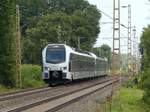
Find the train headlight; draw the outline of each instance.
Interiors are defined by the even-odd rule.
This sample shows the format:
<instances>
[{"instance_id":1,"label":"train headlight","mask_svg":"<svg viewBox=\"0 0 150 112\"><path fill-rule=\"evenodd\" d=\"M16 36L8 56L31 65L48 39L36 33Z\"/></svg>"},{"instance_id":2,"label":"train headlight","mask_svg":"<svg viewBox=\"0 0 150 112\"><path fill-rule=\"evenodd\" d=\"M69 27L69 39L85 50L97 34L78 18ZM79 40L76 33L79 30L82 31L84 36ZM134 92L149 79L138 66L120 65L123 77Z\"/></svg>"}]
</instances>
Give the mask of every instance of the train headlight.
<instances>
[{"instance_id":1,"label":"train headlight","mask_svg":"<svg viewBox=\"0 0 150 112\"><path fill-rule=\"evenodd\" d=\"M61 70L67 70L67 67L62 67Z\"/></svg>"},{"instance_id":2,"label":"train headlight","mask_svg":"<svg viewBox=\"0 0 150 112\"><path fill-rule=\"evenodd\" d=\"M44 75L44 79L48 79L49 77L49 73L46 73L45 71Z\"/></svg>"}]
</instances>

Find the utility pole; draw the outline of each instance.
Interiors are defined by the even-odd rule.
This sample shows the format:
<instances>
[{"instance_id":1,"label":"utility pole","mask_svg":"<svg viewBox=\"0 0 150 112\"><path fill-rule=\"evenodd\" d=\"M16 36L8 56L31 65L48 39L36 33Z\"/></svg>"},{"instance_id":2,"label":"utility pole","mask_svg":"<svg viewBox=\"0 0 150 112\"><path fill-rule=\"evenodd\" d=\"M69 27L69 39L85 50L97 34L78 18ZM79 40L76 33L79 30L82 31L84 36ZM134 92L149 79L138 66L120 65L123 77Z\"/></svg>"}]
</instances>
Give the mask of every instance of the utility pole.
<instances>
[{"instance_id":1,"label":"utility pole","mask_svg":"<svg viewBox=\"0 0 150 112\"><path fill-rule=\"evenodd\" d=\"M112 62L112 74L113 76L119 73L120 76L120 66L121 62L120 57L120 0L113 0L113 47ZM112 77L112 87L110 99L110 109L109 111L111 112L112 110L112 106L113 100L112 96L113 98L114 85L113 80L114 82L114 77Z\"/></svg>"},{"instance_id":2,"label":"utility pole","mask_svg":"<svg viewBox=\"0 0 150 112\"><path fill-rule=\"evenodd\" d=\"M112 62L112 73L113 75L118 73L118 70L120 75L120 63L121 65L120 60L121 62L120 57L120 0L114 0L113 3L113 47Z\"/></svg>"},{"instance_id":3,"label":"utility pole","mask_svg":"<svg viewBox=\"0 0 150 112\"><path fill-rule=\"evenodd\" d=\"M136 36L135 38L136 32L135 27L134 25L133 32L133 48L132 46L133 50L133 54L132 61L132 65L133 75L135 71L136 61Z\"/></svg>"},{"instance_id":4,"label":"utility pole","mask_svg":"<svg viewBox=\"0 0 150 112\"><path fill-rule=\"evenodd\" d=\"M62 26L58 25L57 33L58 39L58 43L61 43L61 31L62 33L61 27Z\"/></svg>"},{"instance_id":5,"label":"utility pole","mask_svg":"<svg viewBox=\"0 0 150 112\"><path fill-rule=\"evenodd\" d=\"M80 37L79 36L77 37L78 41L78 49L80 49Z\"/></svg>"},{"instance_id":6,"label":"utility pole","mask_svg":"<svg viewBox=\"0 0 150 112\"><path fill-rule=\"evenodd\" d=\"M21 88L22 86L22 82L21 78L22 80L21 75L21 49L20 40L21 36L20 29L20 18L19 5L16 5L16 86Z\"/></svg>"},{"instance_id":7,"label":"utility pole","mask_svg":"<svg viewBox=\"0 0 150 112\"><path fill-rule=\"evenodd\" d=\"M132 45L131 32L131 6L129 3L128 8L128 72L131 72L132 60Z\"/></svg>"},{"instance_id":8,"label":"utility pole","mask_svg":"<svg viewBox=\"0 0 150 112\"><path fill-rule=\"evenodd\" d=\"M134 25L133 32L133 72L136 73L137 73L138 69L138 38L136 36L136 28Z\"/></svg>"}]
</instances>

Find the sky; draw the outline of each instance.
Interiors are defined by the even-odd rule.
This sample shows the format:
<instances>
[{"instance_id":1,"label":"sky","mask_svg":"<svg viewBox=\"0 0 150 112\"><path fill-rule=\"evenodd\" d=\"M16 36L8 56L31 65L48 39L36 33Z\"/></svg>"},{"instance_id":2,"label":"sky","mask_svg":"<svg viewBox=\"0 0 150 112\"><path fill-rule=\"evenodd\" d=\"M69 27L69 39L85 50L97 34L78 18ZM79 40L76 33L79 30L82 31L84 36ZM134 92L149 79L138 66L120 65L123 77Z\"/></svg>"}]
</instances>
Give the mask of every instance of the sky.
<instances>
[{"instance_id":1,"label":"sky","mask_svg":"<svg viewBox=\"0 0 150 112\"><path fill-rule=\"evenodd\" d=\"M149 0L120 0L121 4L121 6L128 6L126 5L131 4L131 10L132 26L135 26L136 28L136 37L138 38L138 42L140 41L140 37L142 33L144 27L147 27L148 24L150 24L150 2L147 1ZM112 22L112 19L111 19L106 16L102 14L102 17L100 21L101 32L100 33L96 43L95 46L98 47L104 44L108 44L111 48L112 46L112 29L112 25L111 23L103 24L101 23L106 22ZM89 2L90 3L96 5L98 9L106 13L110 16L113 17L113 0L88 0ZM126 27L128 24L128 9L126 8L121 8L120 11L120 23L125 25ZM127 38L122 38L121 41L121 51L123 52L127 52ZM121 27L121 37L127 37L127 29L126 29L123 27Z\"/></svg>"}]
</instances>

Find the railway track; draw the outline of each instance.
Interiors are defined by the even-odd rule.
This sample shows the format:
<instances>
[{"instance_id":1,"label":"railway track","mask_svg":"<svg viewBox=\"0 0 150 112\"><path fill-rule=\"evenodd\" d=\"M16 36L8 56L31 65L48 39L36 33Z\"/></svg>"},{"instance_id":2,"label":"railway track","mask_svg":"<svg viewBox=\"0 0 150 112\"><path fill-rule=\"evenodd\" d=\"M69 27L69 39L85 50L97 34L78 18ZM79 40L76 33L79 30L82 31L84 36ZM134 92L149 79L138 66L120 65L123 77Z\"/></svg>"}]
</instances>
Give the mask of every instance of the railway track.
<instances>
[{"instance_id":1,"label":"railway track","mask_svg":"<svg viewBox=\"0 0 150 112\"><path fill-rule=\"evenodd\" d=\"M45 87L33 88L23 89L10 92L2 93L0 93L0 97L6 96L19 93L23 92L32 91L33 90L45 88L46 86Z\"/></svg>"},{"instance_id":2,"label":"railway track","mask_svg":"<svg viewBox=\"0 0 150 112\"><path fill-rule=\"evenodd\" d=\"M45 88L21 93L17 94L12 94L7 96L7 95L3 97L1 95L0 100L0 112L6 112L4 111L10 112L14 112L18 111L19 112L24 110L25 111L29 111L33 112L33 110L27 110L29 109L33 109L35 107L40 107L40 105L45 104L47 102L53 102L53 103L58 99L62 99L60 98L66 97L70 95L72 95L86 89L91 88L94 86L101 85L105 85L104 88L106 85L103 83L108 83L108 81L110 86L112 82L111 79L112 78L103 78L103 79L87 81L82 82L78 84L70 84L62 86L60 86L52 88ZM57 109L56 108L55 106L55 109L53 108L51 111ZM61 105L60 104L57 108L59 107L60 109ZM81 95L80 97L82 97ZM65 104L67 104L66 102Z\"/></svg>"},{"instance_id":3,"label":"railway track","mask_svg":"<svg viewBox=\"0 0 150 112\"><path fill-rule=\"evenodd\" d=\"M46 91L47 91L51 88L47 87L42 87L42 88L28 89L20 91L10 93L2 94L0 96L0 101L6 101L4 100L14 99L18 97L23 97L21 96L33 94L38 92L42 92L43 90Z\"/></svg>"},{"instance_id":4,"label":"railway track","mask_svg":"<svg viewBox=\"0 0 150 112\"><path fill-rule=\"evenodd\" d=\"M67 94L63 94L60 96L59 96L54 99L48 99L40 103L38 106L32 107L23 111L24 112L35 112L33 111L40 112L54 112L66 106L71 104L72 103L73 103L86 96L95 92L108 86L111 86L112 85L112 81L110 80L106 81L105 82L93 85L86 88L83 88L73 92L71 92ZM114 80L113 82L115 83L119 81L120 80Z\"/></svg>"}]
</instances>

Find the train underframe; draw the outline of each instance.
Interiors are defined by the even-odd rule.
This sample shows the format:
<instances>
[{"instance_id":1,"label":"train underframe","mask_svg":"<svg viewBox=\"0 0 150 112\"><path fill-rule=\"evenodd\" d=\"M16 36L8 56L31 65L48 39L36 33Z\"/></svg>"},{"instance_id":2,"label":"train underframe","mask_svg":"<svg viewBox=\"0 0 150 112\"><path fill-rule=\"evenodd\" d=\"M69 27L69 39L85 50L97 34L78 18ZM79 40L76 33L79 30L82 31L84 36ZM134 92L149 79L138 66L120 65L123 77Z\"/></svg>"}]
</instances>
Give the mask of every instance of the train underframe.
<instances>
[{"instance_id":1,"label":"train underframe","mask_svg":"<svg viewBox=\"0 0 150 112\"><path fill-rule=\"evenodd\" d=\"M104 77L108 75L106 74L99 76L85 78L79 79L72 80L74 79L70 80L66 79L66 77L67 73L63 73L62 71L49 71L49 78L48 79L44 79L44 82L48 84L50 85L48 86L52 86L60 84L64 84L72 81L83 80L88 79L92 79L100 77Z\"/></svg>"},{"instance_id":2,"label":"train underframe","mask_svg":"<svg viewBox=\"0 0 150 112\"><path fill-rule=\"evenodd\" d=\"M64 78L64 76L65 78L67 73L63 73L62 71L49 71L49 78L48 79L44 79L44 82L48 83L50 87L51 86L58 84L62 84L66 82L68 82L70 81Z\"/></svg>"}]
</instances>

